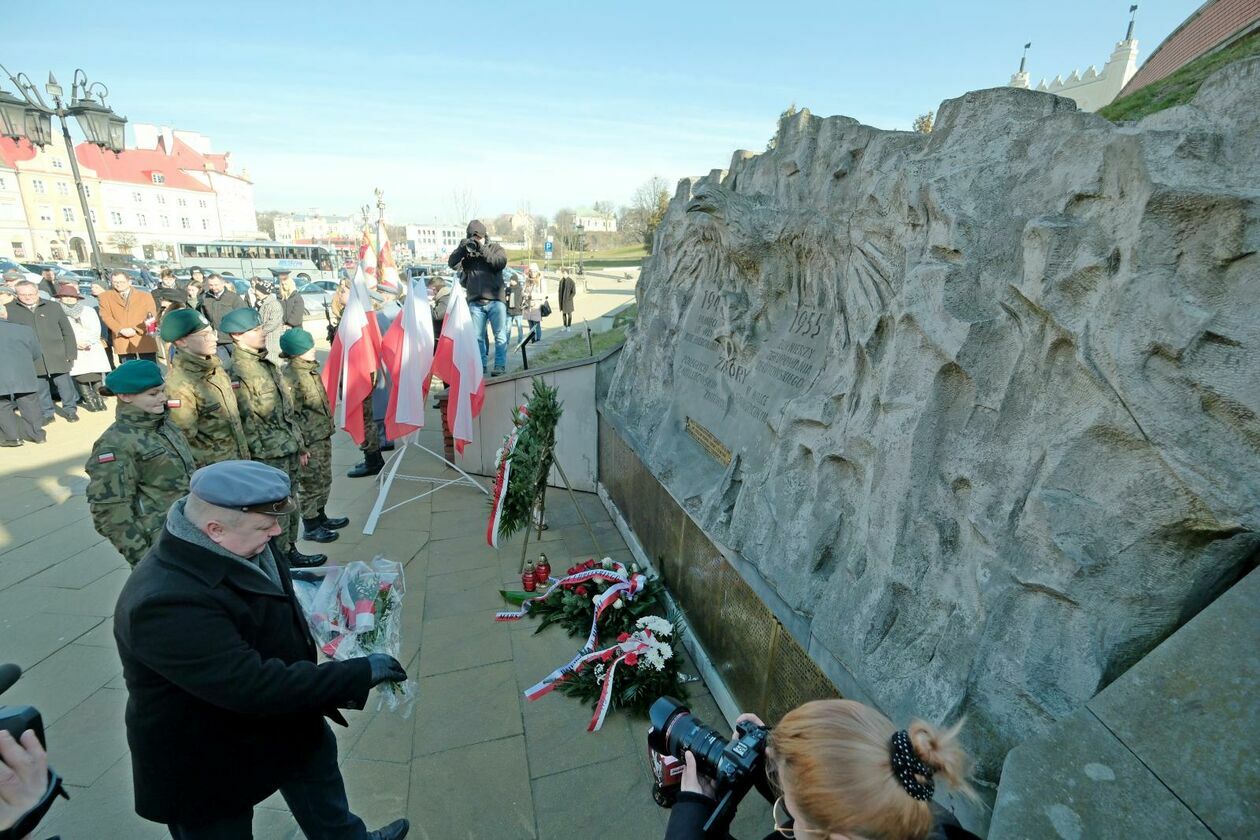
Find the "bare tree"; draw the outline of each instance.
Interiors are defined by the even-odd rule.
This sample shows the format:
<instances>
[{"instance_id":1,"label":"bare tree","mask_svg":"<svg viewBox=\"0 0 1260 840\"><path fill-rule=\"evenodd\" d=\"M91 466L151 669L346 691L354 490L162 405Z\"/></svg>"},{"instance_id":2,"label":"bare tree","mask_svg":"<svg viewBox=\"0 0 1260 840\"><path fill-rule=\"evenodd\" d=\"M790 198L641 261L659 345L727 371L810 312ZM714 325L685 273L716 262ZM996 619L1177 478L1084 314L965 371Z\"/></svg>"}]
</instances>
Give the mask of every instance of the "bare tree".
<instances>
[{"instance_id":1,"label":"bare tree","mask_svg":"<svg viewBox=\"0 0 1260 840\"><path fill-rule=\"evenodd\" d=\"M652 239L668 207L669 195L667 182L661 176L654 176L636 190L632 200L632 207L623 217L622 223L627 225L650 248Z\"/></svg>"},{"instance_id":2,"label":"bare tree","mask_svg":"<svg viewBox=\"0 0 1260 840\"><path fill-rule=\"evenodd\" d=\"M477 211L477 202L471 189L467 187L461 187L452 191L452 211L454 215L454 223L465 224L474 218Z\"/></svg>"}]
</instances>

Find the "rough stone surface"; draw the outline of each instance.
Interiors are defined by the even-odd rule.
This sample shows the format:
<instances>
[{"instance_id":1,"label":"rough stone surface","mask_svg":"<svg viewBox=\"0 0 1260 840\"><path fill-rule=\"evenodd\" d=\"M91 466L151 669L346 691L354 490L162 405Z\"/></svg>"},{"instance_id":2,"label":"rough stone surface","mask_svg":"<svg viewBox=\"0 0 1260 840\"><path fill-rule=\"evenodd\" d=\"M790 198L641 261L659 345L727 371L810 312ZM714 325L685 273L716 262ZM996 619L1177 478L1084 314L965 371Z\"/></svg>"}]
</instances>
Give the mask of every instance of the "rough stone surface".
<instances>
[{"instance_id":1,"label":"rough stone surface","mask_svg":"<svg viewBox=\"0 0 1260 840\"><path fill-rule=\"evenodd\" d=\"M1203 86L1193 103L1120 127L1052 95L1007 88L978 91L944 103L931 135L881 131L847 118L798 114L781 124L773 151L735 154L729 170L679 184L639 284L640 313L610 385L605 410L647 463L712 538L742 555L809 627L808 649L825 649L888 714L939 720L969 715L968 735L983 778L995 779L1006 750L1068 716L1241 576L1260 541L1260 59L1228 67ZM711 456L685 429L689 418L732 452L729 466Z\"/></svg>"}]
</instances>

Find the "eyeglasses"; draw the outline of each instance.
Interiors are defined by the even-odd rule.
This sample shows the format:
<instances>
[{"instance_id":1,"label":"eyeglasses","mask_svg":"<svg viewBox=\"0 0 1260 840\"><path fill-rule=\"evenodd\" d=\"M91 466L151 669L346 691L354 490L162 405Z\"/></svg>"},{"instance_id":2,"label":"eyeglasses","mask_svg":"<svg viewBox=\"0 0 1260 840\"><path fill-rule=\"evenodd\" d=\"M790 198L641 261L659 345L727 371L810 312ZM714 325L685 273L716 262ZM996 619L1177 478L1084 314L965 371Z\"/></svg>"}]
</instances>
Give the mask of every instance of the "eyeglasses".
<instances>
[{"instance_id":1,"label":"eyeglasses","mask_svg":"<svg viewBox=\"0 0 1260 840\"><path fill-rule=\"evenodd\" d=\"M788 838L795 838L810 835L820 835L827 836L829 832L817 829L798 829L793 826L794 818L789 812L782 796L774 801L773 809L774 829L779 835Z\"/></svg>"}]
</instances>

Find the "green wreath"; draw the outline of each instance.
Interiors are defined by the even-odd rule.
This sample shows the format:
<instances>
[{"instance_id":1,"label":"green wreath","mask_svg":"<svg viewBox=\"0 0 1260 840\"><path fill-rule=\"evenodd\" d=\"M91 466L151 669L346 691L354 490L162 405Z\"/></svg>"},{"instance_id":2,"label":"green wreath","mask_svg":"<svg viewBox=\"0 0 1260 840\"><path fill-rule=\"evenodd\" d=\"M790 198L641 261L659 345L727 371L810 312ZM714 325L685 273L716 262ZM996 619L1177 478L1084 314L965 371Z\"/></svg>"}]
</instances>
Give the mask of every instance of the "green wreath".
<instances>
[{"instance_id":1,"label":"green wreath","mask_svg":"<svg viewBox=\"0 0 1260 840\"><path fill-rule=\"evenodd\" d=\"M514 412L514 420L519 426L516 446L507 459L512 464L507 486L504 492L499 522L498 533L501 538L507 538L530 525L532 513L535 503L545 491L547 477L552 466L556 427L563 409L557 398L558 390L548 386L539 379L533 379L533 394L526 406L524 417L518 412Z\"/></svg>"}]
</instances>

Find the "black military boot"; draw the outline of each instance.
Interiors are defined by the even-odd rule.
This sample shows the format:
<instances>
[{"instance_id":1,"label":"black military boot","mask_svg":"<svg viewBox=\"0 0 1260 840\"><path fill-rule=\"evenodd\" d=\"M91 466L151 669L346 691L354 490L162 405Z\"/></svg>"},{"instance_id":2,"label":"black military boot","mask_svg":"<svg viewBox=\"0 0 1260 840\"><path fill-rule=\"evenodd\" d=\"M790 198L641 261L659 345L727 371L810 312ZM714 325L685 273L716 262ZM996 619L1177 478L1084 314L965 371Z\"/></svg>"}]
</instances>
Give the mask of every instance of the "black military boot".
<instances>
[{"instance_id":1,"label":"black military boot","mask_svg":"<svg viewBox=\"0 0 1260 840\"><path fill-rule=\"evenodd\" d=\"M76 381L74 385L79 396L79 403L86 411L96 412L102 410L104 405L98 407L97 400L90 384Z\"/></svg>"},{"instance_id":2,"label":"black military boot","mask_svg":"<svg viewBox=\"0 0 1260 840\"><path fill-rule=\"evenodd\" d=\"M327 555L323 554L306 555L301 553L294 545L288 552L287 559L290 566L296 568L309 568L322 565L328 560Z\"/></svg>"},{"instance_id":3,"label":"black military boot","mask_svg":"<svg viewBox=\"0 0 1260 840\"><path fill-rule=\"evenodd\" d=\"M350 520L345 517L340 517L332 518L327 515L322 507L319 512L320 523L324 528L332 530L338 530L349 525Z\"/></svg>"},{"instance_id":4,"label":"black military boot","mask_svg":"<svg viewBox=\"0 0 1260 840\"><path fill-rule=\"evenodd\" d=\"M303 538L306 540L321 543L326 543L335 541L339 536L338 532L323 527L321 520L317 517L315 518L303 518Z\"/></svg>"},{"instance_id":5,"label":"black military boot","mask_svg":"<svg viewBox=\"0 0 1260 840\"><path fill-rule=\"evenodd\" d=\"M93 403L96 405L96 410L101 411L105 411L108 407L102 395L100 394L99 389L102 383L89 383L88 387L91 394Z\"/></svg>"},{"instance_id":6,"label":"black military boot","mask_svg":"<svg viewBox=\"0 0 1260 840\"><path fill-rule=\"evenodd\" d=\"M353 478L378 475L384 467L384 460L379 451L370 451L365 454L365 461L359 464L354 468L346 473L348 477Z\"/></svg>"}]
</instances>

